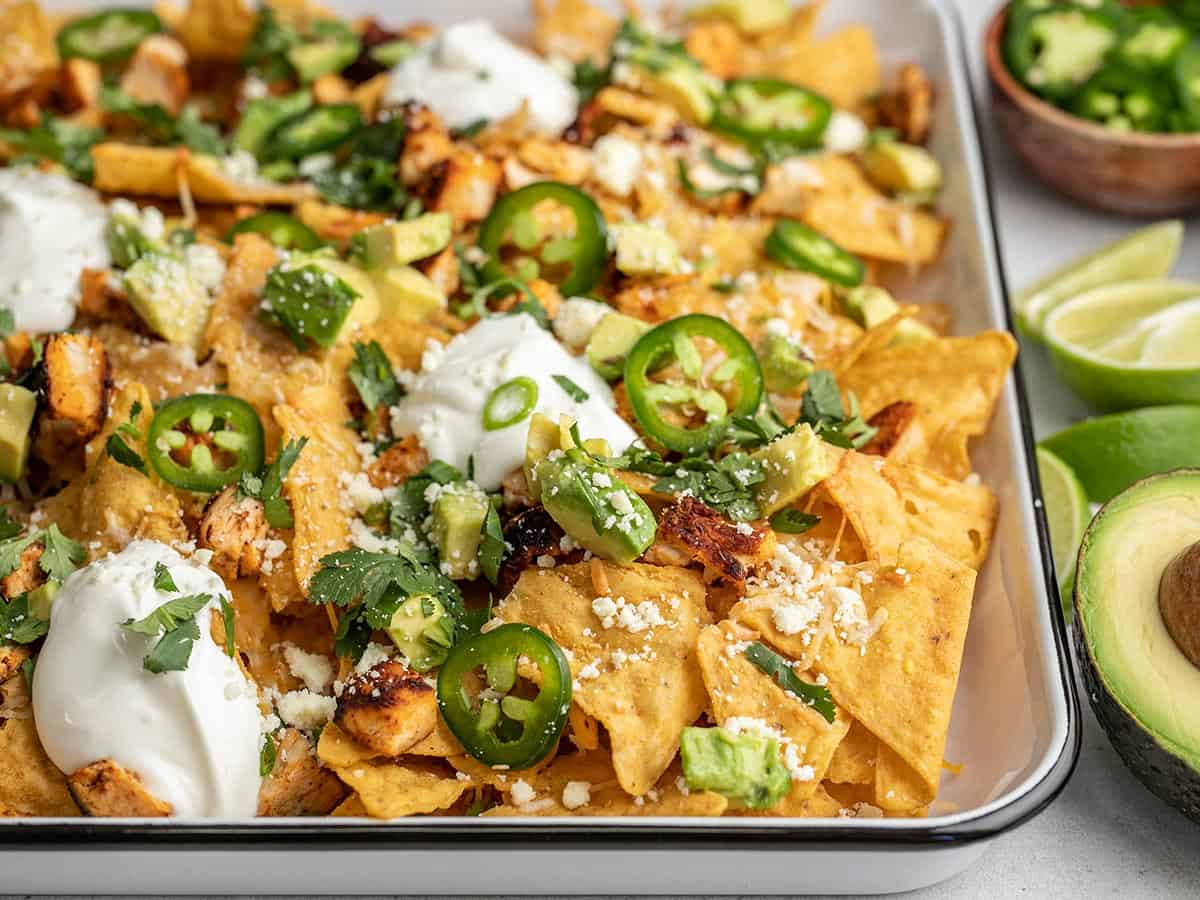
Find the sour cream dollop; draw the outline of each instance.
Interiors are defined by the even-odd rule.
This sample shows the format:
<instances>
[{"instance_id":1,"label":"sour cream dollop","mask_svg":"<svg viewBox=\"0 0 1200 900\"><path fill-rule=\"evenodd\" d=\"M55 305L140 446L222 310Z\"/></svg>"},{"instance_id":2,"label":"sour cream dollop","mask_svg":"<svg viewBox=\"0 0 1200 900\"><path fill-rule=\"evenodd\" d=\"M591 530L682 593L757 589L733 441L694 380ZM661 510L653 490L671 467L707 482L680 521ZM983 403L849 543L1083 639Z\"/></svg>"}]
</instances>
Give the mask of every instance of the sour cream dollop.
<instances>
[{"instance_id":1,"label":"sour cream dollop","mask_svg":"<svg viewBox=\"0 0 1200 900\"><path fill-rule=\"evenodd\" d=\"M175 816L230 818L254 816L259 788L260 717L255 689L210 634L210 619L218 597L231 598L219 576L158 542L141 540L70 575L54 600L48 634L40 654L33 686L33 705L38 734L51 761L67 774L107 757L138 776L152 794L171 805ZM155 674L143 669L143 659L159 638L134 634L119 627L127 620L144 618L172 597L200 593L211 595L213 601L196 615L201 637L194 642L187 670ZM156 562L167 566L179 593L161 591L154 587Z\"/></svg>"},{"instance_id":2,"label":"sour cream dollop","mask_svg":"<svg viewBox=\"0 0 1200 900\"><path fill-rule=\"evenodd\" d=\"M103 269L111 265L105 234L109 216L107 208L94 191L60 174L49 173L27 166L0 169L0 304L13 312L16 330L38 332L61 331L72 325L79 300L79 279L83 268Z\"/></svg>"},{"instance_id":3,"label":"sour cream dollop","mask_svg":"<svg viewBox=\"0 0 1200 900\"><path fill-rule=\"evenodd\" d=\"M417 377L405 397L391 412L395 434L416 433L428 454L466 471L469 458L474 458L475 481L486 490L496 490L505 476L523 464L530 417L506 428L490 431L484 429L483 411L488 398L497 387L521 375L533 379L539 390L535 409L556 421L564 414L577 420L582 438L605 438L615 453L623 452L636 439L636 434L615 412L611 388L581 359L573 356L528 314L487 318L449 343L438 361ZM587 401L575 401L554 378L555 374L565 376L588 395Z\"/></svg>"},{"instance_id":4,"label":"sour cream dollop","mask_svg":"<svg viewBox=\"0 0 1200 900\"><path fill-rule=\"evenodd\" d=\"M447 27L438 36L392 69L384 101L393 105L414 99L427 105L452 128L464 128L483 119L494 121L515 113L524 101L528 101L530 121L537 130L548 133L560 133L575 119L578 107L576 90L565 77L539 57L509 41L484 21L472 20Z\"/></svg>"}]
</instances>

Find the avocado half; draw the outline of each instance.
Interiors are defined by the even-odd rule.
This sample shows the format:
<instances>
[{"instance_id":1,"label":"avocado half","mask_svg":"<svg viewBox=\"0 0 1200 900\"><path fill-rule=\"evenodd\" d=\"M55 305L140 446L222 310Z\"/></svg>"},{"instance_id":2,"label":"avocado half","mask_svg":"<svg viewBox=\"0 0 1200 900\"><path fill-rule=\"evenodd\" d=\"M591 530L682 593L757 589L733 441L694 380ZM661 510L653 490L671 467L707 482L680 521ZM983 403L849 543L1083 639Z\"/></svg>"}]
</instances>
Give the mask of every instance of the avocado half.
<instances>
[{"instance_id":1,"label":"avocado half","mask_svg":"<svg viewBox=\"0 0 1200 900\"><path fill-rule=\"evenodd\" d=\"M1154 476L1136 483L1104 506L1086 531L1079 554L1074 593L1077 626L1073 638L1093 710L1125 765L1159 798L1200 824L1200 669L1185 657L1168 631L1159 610L1158 591L1162 573L1174 558L1200 539L1200 469L1185 469Z\"/></svg>"}]
</instances>

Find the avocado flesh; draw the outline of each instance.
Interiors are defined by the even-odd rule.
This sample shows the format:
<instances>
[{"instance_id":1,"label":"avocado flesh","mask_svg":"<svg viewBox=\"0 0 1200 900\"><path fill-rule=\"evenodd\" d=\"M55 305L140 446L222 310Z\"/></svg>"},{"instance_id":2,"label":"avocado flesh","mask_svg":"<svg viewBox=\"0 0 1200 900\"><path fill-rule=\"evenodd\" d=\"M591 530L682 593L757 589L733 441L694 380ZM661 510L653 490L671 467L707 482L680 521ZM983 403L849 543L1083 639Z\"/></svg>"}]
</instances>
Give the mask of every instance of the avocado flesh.
<instances>
[{"instance_id":1,"label":"avocado flesh","mask_svg":"<svg viewBox=\"0 0 1200 900\"><path fill-rule=\"evenodd\" d=\"M434 502L431 510L432 527L444 573L455 580L472 579L479 575L477 557L482 528L487 514L489 503L487 496L476 488L451 485L443 489Z\"/></svg>"},{"instance_id":2,"label":"avocado flesh","mask_svg":"<svg viewBox=\"0 0 1200 900\"><path fill-rule=\"evenodd\" d=\"M1194 699L1200 695L1200 669L1187 660L1168 632L1158 609L1158 586L1163 570L1183 550L1200 539L1200 470L1188 470L1152 477L1138 483L1103 507L1085 535L1076 580L1075 601L1078 624L1074 637L1093 709L1119 755L1152 792L1194 820L1200 821L1200 707Z\"/></svg>"},{"instance_id":3,"label":"avocado flesh","mask_svg":"<svg viewBox=\"0 0 1200 900\"><path fill-rule=\"evenodd\" d=\"M12 384L0 384L0 481L11 483L19 480L23 476L31 444L30 430L37 407L37 395L23 387Z\"/></svg>"}]
</instances>

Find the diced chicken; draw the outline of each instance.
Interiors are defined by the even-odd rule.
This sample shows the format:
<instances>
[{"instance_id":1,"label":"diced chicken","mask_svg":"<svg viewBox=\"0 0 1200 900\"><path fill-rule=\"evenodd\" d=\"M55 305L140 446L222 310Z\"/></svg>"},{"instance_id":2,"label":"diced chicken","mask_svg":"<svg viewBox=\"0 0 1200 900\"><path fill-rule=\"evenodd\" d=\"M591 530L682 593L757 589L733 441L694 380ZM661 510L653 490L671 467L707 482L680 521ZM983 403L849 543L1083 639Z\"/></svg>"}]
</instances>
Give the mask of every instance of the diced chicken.
<instances>
[{"instance_id":1,"label":"diced chicken","mask_svg":"<svg viewBox=\"0 0 1200 900\"><path fill-rule=\"evenodd\" d=\"M666 135L679 120L679 116L671 106L645 97L639 94L621 88L607 87L597 93L594 102L600 111L651 129L655 134Z\"/></svg>"},{"instance_id":2,"label":"diced chicken","mask_svg":"<svg viewBox=\"0 0 1200 900\"><path fill-rule=\"evenodd\" d=\"M108 392L111 381L109 362L103 344L97 338L83 334L61 333L49 337L44 350L46 414L54 424L68 423L77 438L86 440L100 431L108 412Z\"/></svg>"},{"instance_id":3,"label":"diced chicken","mask_svg":"<svg viewBox=\"0 0 1200 900\"><path fill-rule=\"evenodd\" d=\"M916 424L918 409L915 404L907 401L897 401L881 409L870 418L867 424L878 430L869 442L860 448L861 453L887 457L896 452L905 438L910 434Z\"/></svg>"},{"instance_id":4,"label":"diced chicken","mask_svg":"<svg viewBox=\"0 0 1200 900\"><path fill-rule=\"evenodd\" d=\"M451 213L457 228L481 220L487 216L495 202L502 175L501 165L494 160L472 150L461 149L455 151L448 161L431 207L433 211Z\"/></svg>"},{"instance_id":5,"label":"diced chicken","mask_svg":"<svg viewBox=\"0 0 1200 900\"><path fill-rule=\"evenodd\" d=\"M742 38L737 28L728 22L715 20L699 23L689 31L685 40L685 45L688 55L700 62L707 72L725 81L740 75L741 61L744 57Z\"/></svg>"},{"instance_id":6,"label":"diced chicken","mask_svg":"<svg viewBox=\"0 0 1200 900\"><path fill-rule=\"evenodd\" d=\"M239 496L237 485L230 485L212 498L205 507L198 529L198 546L214 551L210 567L226 580L256 574L261 570L268 527L262 502L255 498Z\"/></svg>"},{"instance_id":7,"label":"diced chicken","mask_svg":"<svg viewBox=\"0 0 1200 900\"><path fill-rule=\"evenodd\" d=\"M934 99L933 85L919 64L911 63L901 67L892 86L880 96L878 104L880 116L884 125L896 129L904 141L914 144L923 144L928 137L932 122Z\"/></svg>"},{"instance_id":8,"label":"diced chicken","mask_svg":"<svg viewBox=\"0 0 1200 900\"><path fill-rule=\"evenodd\" d=\"M144 39L139 45L120 82L120 89L135 101L145 104L158 104L173 115L178 114L187 98L190 90L190 83L187 71L188 55L183 45L175 39L166 35L158 34Z\"/></svg>"},{"instance_id":9,"label":"diced chicken","mask_svg":"<svg viewBox=\"0 0 1200 900\"><path fill-rule=\"evenodd\" d=\"M400 163L401 178L406 185L413 186L422 182L439 166L449 160L454 151L454 145L448 129L442 120L426 106L416 103L409 103L404 108L406 131L405 141Z\"/></svg>"},{"instance_id":10,"label":"diced chicken","mask_svg":"<svg viewBox=\"0 0 1200 900\"><path fill-rule=\"evenodd\" d=\"M45 582L46 578L40 567L39 562L43 553L43 546L39 541L29 545L23 550L18 564L15 570L0 580L0 591L7 600L33 590Z\"/></svg>"},{"instance_id":11,"label":"diced chicken","mask_svg":"<svg viewBox=\"0 0 1200 900\"><path fill-rule=\"evenodd\" d=\"M417 435L410 434L404 436L380 455L368 469L368 479L373 486L381 489L402 484L423 469L430 461L428 454L421 445Z\"/></svg>"},{"instance_id":12,"label":"diced chicken","mask_svg":"<svg viewBox=\"0 0 1200 900\"><path fill-rule=\"evenodd\" d=\"M283 731L278 741L275 767L268 778L264 780L259 792L257 815L261 817L306 816L327 815L346 797L347 789L332 771L321 766L312 746L302 732L292 727Z\"/></svg>"},{"instance_id":13,"label":"diced chicken","mask_svg":"<svg viewBox=\"0 0 1200 900\"><path fill-rule=\"evenodd\" d=\"M173 810L171 805L156 798L148 791L136 774L127 770L111 759L103 759L77 771L69 776L68 785L71 794L86 814L96 817L169 817Z\"/></svg>"},{"instance_id":14,"label":"diced chicken","mask_svg":"<svg viewBox=\"0 0 1200 900\"><path fill-rule=\"evenodd\" d=\"M334 242L347 241L365 228L387 221L388 215L381 213L357 210L313 200L308 200L300 203L295 209L295 215L304 224L315 231L323 240Z\"/></svg>"},{"instance_id":15,"label":"diced chicken","mask_svg":"<svg viewBox=\"0 0 1200 900\"><path fill-rule=\"evenodd\" d=\"M520 514L509 521L503 531L505 543L511 548L505 557L498 574L497 586L498 596L505 596L510 592L524 570L537 564L538 558L549 557L557 563L567 564L580 561L583 557L583 550L566 538L565 533L543 508L539 506Z\"/></svg>"},{"instance_id":16,"label":"diced chicken","mask_svg":"<svg viewBox=\"0 0 1200 900\"><path fill-rule=\"evenodd\" d=\"M0 685L15 674L31 655L30 649L26 645L10 644L0 644Z\"/></svg>"},{"instance_id":17,"label":"diced chicken","mask_svg":"<svg viewBox=\"0 0 1200 900\"><path fill-rule=\"evenodd\" d=\"M418 264L418 268L448 297L452 296L457 292L460 285L460 262L453 246L449 246L434 256Z\"/></svg>"},{"instance_id":18,"label":"diced chicken","mask_svg":"<svg viewBox=\"0 0 1200 900\"><path fill-rule=\"evenodd\" d=\"M93 108L98 104L102 80L101 70L98 63L80 58L72 58L64 62L59 74L59 90L69 111Z\"/></svg>"},{"instance_id":19,"label":"diced chicken","mask_svg":"<svg viewBox=\"0 0 1200 900\"><path fill-rule=\"evenodd\" d=\"M434 689L426 679L396 660L385 660L363 673L352 676L347 682L339 700L335 721L361 743L382 755L392 757L402 754L433 732L438 720L438 711Z\"/></svg>"},{"instance_id":20,"label":"diced chicken","mask_svg":"<svg viewBox=\"0 0 1200 900\"><path fill-rule=\"evenodd\" d=\"M517 157L522 164L551 179L572 184L580 184L588 177L592 170L591 154L583 148L561 141L550 140L543 138L531 138L521 143L517 150Z\"/></svg>"},{"instance_id":21,"label":"diced chicken","mask_svg":"<svg viewBox=\"0 0 1200 900\"><path fill-rule=\"evenodd\" d=\"M664 509L660 519L656 544L661 543L683 552L704 565L706 578L711 581L719 578L742 584L749 576L753 568L771 557L776 549L773 531L757 529L745 524L734 524L703 503L693 498L685 497Z\"/></svg>"}]
</instances>

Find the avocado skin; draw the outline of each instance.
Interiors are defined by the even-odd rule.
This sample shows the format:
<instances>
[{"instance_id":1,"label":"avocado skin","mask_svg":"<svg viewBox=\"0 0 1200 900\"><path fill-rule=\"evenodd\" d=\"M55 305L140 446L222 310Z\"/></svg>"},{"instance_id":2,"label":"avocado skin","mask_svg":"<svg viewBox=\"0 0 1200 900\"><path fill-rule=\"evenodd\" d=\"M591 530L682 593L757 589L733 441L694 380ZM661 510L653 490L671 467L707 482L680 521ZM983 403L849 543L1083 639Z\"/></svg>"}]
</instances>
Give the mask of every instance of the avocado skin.
<instances>
[{"instance_id":1,"label":"avocado skin","mask_svg":"<svg viewBox=\"0 0 1200 900\"><path fill-rule=\"evenodd\" d=\"M1200 773L1157 742L1152 736L1108 689L1088 645L1084 632L1084 620L1076 597L1076 626L1072 631L1076 658L1083 675L1091 707L1112 745L1125 764L1150 792L1194 822L1200 825Z\"/></svg>"}]
</instances>

